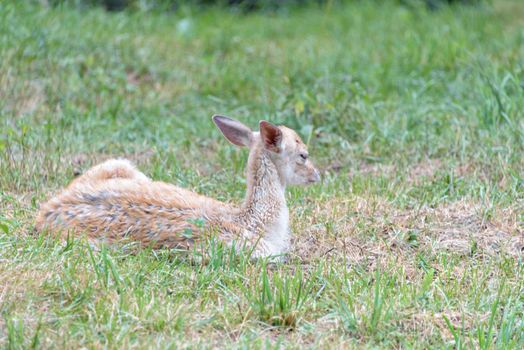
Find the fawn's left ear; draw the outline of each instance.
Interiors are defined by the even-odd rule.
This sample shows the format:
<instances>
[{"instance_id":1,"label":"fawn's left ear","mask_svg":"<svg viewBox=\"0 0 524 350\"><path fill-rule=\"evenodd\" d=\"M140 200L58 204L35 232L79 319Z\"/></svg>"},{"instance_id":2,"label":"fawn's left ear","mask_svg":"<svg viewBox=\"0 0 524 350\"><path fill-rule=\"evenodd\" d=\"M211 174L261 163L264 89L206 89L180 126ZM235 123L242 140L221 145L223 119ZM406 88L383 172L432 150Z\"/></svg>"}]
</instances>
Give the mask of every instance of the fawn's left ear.
<instances>
[{"instance_id":1,"label":"fawn's left ear","mask_svg":"<svg viewBox=\"0 0 524 350\"><path fill-rule=\"evenodd\" d=\"M238 146L243 146L250 147L253 141L253 132L246 126L240 122L235 120L228 117L218 115L214 115L212 118L214 122L228 141Z\"/></svg>"},{"instance_id":2,"label":"fawn's left ear","mask_svg":"<svg viewBox=\"0 0 524 350\"><path fill-rule=\"evenodd\" d=\"M281 149L282 133L279 127L275 125L264 120L259 122L260 130L260 134L265 148L275 153L279 153Z\"/></svg>"}]
</instances>

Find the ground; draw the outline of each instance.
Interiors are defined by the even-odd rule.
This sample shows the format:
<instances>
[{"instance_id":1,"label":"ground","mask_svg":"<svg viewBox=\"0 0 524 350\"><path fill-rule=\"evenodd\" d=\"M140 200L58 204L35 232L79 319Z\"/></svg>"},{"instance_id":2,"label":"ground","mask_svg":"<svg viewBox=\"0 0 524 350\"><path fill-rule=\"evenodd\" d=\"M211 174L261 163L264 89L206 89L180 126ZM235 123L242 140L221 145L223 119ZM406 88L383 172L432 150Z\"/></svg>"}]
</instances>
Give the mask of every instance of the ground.
<instances>
[{"instance_id":1,"label":"ground","mask_svg":"<svg viewBox=\"0 0 524 350\"><path fill-rule=\"evenodd\" d=\"M0 10L0 348L183 348L187 347L292 348L524 348L524 69L523 1L495 0L476 6L454 6L431 12L410 2L329 2L321 6L246 14L235 11L181 7L176 13L107 13L100 9L50 8L40 2L1 1ZM244 195L246 151L232 147L213 126L210 118L215 112L231 116L255 128L261 118L295 128L309 145L310 155L322 171L322 183L310 187L289 189L288 197L294 235L293 250L284 262L252 261L211 242L206 250L187 255L168 251L134 250L116 246L94 251L82 238L62 241L34 233L34 220L39 204L93 164L111 157L126 156L151 178L174 183L219 199L239 203Z\"/></svg>"}]
</instances>

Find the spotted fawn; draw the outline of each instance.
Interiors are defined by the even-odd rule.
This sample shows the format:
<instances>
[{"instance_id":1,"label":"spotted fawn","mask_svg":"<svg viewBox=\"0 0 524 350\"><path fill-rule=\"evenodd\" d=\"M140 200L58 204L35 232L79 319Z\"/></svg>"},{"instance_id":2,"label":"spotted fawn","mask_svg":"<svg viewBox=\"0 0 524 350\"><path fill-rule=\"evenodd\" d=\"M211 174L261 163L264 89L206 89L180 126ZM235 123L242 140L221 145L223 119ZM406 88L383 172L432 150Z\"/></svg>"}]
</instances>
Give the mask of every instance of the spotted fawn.
<instances>
[{"instance_id":1,"label":"spotted fawn","mask_svg":"<svg viewBox=\"0 0 524 350\"><path fill-rule=\"evenodd\" d=\"M295 131L284 126L277 126L265 121L259 121L259 132L254 132L238 121L224 116L214 115L213 121L222 133L233 145L249 147L249 156L247 166L247 189L244 202L240 207L212 199L164 182L153 181L134 167L128 160L120 159L109 160L92 168L76 179L58 195L41 206L36 221L36 230L54 233L67 234L71 233L86 234L91 241L109 243L125 241L135 241L154 248L170 248L189 249L209 234L213 234L227 245L236 244L250 247L253 257L264 257L284 254L290 247L289 211L286 202L285 191L286 185L305 185L320 181L319 173L309 158L307 148Z\"/></svg>"}]
</instances>

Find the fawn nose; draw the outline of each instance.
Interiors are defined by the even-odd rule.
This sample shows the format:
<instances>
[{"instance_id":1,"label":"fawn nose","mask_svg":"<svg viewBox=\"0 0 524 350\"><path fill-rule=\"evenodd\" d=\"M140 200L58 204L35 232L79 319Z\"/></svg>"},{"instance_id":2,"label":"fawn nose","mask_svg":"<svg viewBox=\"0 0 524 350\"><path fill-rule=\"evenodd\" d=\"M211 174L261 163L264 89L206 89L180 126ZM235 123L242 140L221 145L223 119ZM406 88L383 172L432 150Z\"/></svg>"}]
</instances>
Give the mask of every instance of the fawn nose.
<instances>
[{"instance_id":1,"label":"fawn nose","mask_svg":"<svg viewBox=\"0 0 524 350\"><path fill-rule=\"evenodd\" d=\"M318 170L316 169L314 169L311 179L311 182L314 183L319 182L321 178L320 179L320 174Z\"/></svg>"}]
</instances>

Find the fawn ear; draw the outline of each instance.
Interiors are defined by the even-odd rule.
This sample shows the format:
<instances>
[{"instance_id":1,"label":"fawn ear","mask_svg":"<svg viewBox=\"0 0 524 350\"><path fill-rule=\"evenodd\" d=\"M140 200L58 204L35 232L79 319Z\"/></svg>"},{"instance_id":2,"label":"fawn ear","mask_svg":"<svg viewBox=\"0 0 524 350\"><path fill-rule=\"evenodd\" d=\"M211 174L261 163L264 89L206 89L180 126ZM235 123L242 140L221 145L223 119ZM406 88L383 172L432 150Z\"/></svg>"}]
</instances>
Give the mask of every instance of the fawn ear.
<instances>
[{"instance_id":1,"label":"fawn ear","mask_svg":"<svg viewBox=\"0 0 524 350\"><path fill-rule=\"evenodd\" d=\"M246 126L238 121L235 120L228 117L218 115L214 115L212 118L214 122L219 129L228 141L238 146L245 146L249 147L252 143L253 138L253 134L251 130Z\"/></svg>"},{"instance_id":2,"label":"fawn ear","mask_svg":"<svg viewBox=\"0 0 524 350\"><path fill-rule=\"evenodd\" d=\"M279 127L275 125L264 120L259 122L260 130L260 134L265 148L276 153L279 153L281 149L282 133Z\"/></svg>"}]
</instances>

